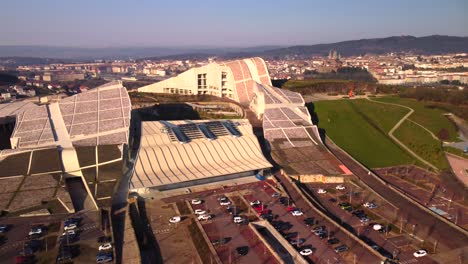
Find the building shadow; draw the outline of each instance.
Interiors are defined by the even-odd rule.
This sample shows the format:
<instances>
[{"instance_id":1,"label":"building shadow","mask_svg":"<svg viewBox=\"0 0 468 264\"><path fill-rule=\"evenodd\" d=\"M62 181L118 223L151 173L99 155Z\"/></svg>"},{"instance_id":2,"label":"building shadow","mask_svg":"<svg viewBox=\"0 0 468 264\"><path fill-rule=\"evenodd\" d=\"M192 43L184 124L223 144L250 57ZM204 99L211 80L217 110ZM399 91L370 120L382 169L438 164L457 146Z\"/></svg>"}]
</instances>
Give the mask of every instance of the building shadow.
<instances>
[{"instance_id":1,"label":"building shadow","mask_svg":"<svg viewBox=\"0 0 468 264\"><path fill-rule=\"evenodd\" d=\"M313 102L310 102L305 104L311 116L311 119L314 125L316 125L318 129L321 141L326 145L326 130L322 128L319 127L319 123L320 121L318 115L315 110L315 106Z\"/></svg>"}]
</instances>

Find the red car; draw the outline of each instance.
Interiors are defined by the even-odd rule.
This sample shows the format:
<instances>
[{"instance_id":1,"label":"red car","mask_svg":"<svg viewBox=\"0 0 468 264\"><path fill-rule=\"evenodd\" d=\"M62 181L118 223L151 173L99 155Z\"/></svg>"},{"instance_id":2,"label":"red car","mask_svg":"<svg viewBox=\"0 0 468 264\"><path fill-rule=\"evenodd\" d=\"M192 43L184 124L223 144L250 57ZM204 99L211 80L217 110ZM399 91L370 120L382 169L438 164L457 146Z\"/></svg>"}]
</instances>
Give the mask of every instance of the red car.
<instances>
[{"instance_id":1,"label":"red car","mask_svg":"<svg viewBox=\"0 0 468 264\"><path fill-rule=\"evenodd\" d=\"M287 207L287 211L290 212L294 211L295 209L296 211L296 208L292 206L288 206L290 207Z\"/></svg>"},{"instance_id":2,"label":"red car","mask_svg":"<svg viewBox=\"0 0 468 264\"><path fill-rule=\"evenodd\" d=\"M263 215L270 214L271 212L271 210L263 210L259 212L258 212L260 216Z\"/></svg>"},{"instance_id":3,"label":"red car","mask_svg":"<svg viewBox=\"0 0 468 264\"><path fill-rule=\"evenodd\" d=\"M20 264L33 263L33 257L31 256L23 256L19 255L21 256L16 256L15 261L16 264Z\"/></svg>"},{"instance_id":4,"label":"red car","mask_svg":"<svg viewBox=\"0 0 468 264\"><path fill-rule=\"evenodd\" d=\"M264 210L265 208L266 207L262 204L263 205L254 206L252 207L256 210L254 211L260 212Z\"/></svg>"}]
</instances>

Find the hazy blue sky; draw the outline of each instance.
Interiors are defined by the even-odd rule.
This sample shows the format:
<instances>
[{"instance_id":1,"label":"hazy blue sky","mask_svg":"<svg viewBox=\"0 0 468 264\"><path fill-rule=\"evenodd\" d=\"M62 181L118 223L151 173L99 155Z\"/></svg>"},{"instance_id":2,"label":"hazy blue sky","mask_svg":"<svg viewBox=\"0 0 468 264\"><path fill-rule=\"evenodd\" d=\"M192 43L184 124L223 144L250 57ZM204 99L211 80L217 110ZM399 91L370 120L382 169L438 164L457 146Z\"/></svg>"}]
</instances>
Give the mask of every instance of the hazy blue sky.
<instances>
[{"instance_id":1,"label":"hazy blue sky","mask_svg":"<svg viewBox=\"0 0 468 264\"><path fill-rule=\"evenodd\" d=\"M188 0L184 1L170 0L163 1L153 0L1 0L0 11L0 45L36 45L104 47L109 46L241 46L309 44L325 43L362 38L384 37L394 35L407 35L422 36L434 34L468 36L468 0L291 0Z\"/></svg>"}]
</instances>

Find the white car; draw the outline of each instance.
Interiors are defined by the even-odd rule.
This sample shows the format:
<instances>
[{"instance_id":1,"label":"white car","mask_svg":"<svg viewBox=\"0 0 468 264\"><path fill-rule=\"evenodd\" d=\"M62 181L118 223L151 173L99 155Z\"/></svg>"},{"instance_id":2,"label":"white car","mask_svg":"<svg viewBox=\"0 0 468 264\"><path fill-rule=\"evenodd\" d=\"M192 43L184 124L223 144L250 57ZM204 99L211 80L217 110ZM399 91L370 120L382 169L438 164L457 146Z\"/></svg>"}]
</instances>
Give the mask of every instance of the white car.
<instances>
[{"instance_id":1,"label":"white car","mask_svg":"<svg viewBox=\"0 0 468 264\"><path fill-rule=\"evenodd\" d=\"M31 236L34 235L38 234L42 234L42 232L43 232L41 228L32 228L28 234Z\"/></svg>"},{"instance_id":2,"label":"white car","mask_svg":"<svg viewBox=\"0 0 468 264\"><path fill-rule=\"evenodd\" d=\"M345 188L345 186L340 184L341 185L337 185L335 188L338 190L344 190Z\"/></svg>"},{"instance_id":3,"label":"white car","mask_svg":"<svg viewBox=\"0 0 468 264\"><path fill-rule=\"evenodd\" d=\"M373 230L378 231L382 229L384 227L382 225L378 224L374 224L373 226Z\"/></svg>"},{"instance_id":4,"label":"white car","mask_svg":"<svg viewBox=\"0 0 468 264\"><path fill-rule=\"evenodd\" d=\"M208 213L204 210L200 209L197 209L193 212L197 215L202 215Z\"/></svg>"},{"instance_id":5,"label":"white car","mask_svg":"<svg viewBox=\"0 0 468 264\"><path fill-rule=\"evenodd\" d=\"M206 214L202 214L204 215L199 215L198 218L200 220L208 220L212 218L212 215Z\"/></svg>"},{"instance_id":6,"label":"white car","mask_svg":"<svg viewBox=\"0 0 468 264\"><path fill-rule=\"evenodd\" d=\"M418 250L413 253L413 256L417 258L426 256L428 254L426 250L422 249Z\"/></svg>"},{"instance_id":7,"label":"white car","mask_svg":"<svg viewBox=\"0 0 468 264\"><path fill-rule=\"evenodd\" d=\"M314 250L307 248L300 251L300 253L301 255L306 256L310 255L314 252L312 251Z\"/></svg>"},{"instance_id":8,"label":"white car","mask_svg":"<svg viewBox=\"0 0 468 264\"><path fill-rule=\"evenodd\" d=\"M112 249L112 244L110 243L106 243L99 246L99 251L104 251Z\"/></svg>"},{"instance_id":9,"label":"white car","mask_svg":"<svg viewBox=\"0 0 468 264\"><path fill-rule=\"evenodd\" d=\"M75 224L70 224L65 226L64 225L64 229L65 231L69 230L73 230L77 228L77 225Z\"/></svg>"},{"instance_id":10,"label":"white car","mask_svg":"<svg viewBox=\"0 0 468 264\"><path fill-rule=\"evenodd\" d=\"M377 208L377 205L375 203L371 202L367 202L363 204L363 206L369 208L369 209L373 209Z\"/></svg>"},{"instance_id":11,"label":"white car","mask_svg":"<svg viewBox=\"0 0 468 264\"><path fill-rule=\"evenodd\" d=\"M65 231L62 235L63 236L65 236L70 235L68 236L76 235L76 234L75 230L69 230Z\"/></svg>"},{"instance_id":12,"label":"white car","mask_svg":"<svg viewBox=\"0 0 468 264\"><path fill-rule=\"evenodd\" d=\"M261 203L261 201L257 200L250 202L250 204L251 206L256 205L260 205Z\"/></svg>"},{"instance_id":13,"label":"white car","mask_svg":"<svg viewBox=\"0 0 468 264\"><path fill-rule=\"evenodd\" d=\"M237 217L239 216L233 218L234 223L239 224L244 222L244 219L241 217Z\"/></svg>"},{"instance_id":14,"label":"white car","mask_svg":"<svg viewBox=\"0 0 468 264\"><path fill-rule=\"evenodd\" d=\"M318 189L317 193L322 194L324 194L328 192L324 189L320 188L321 189Z\"/></svg>"},{"instance_id":15,"label":"white car","mask_svg":"<svg viewBox=\"0 0 468 264\"><path fill-rule=\"evenodd\" d=\"M232 204L231 203L229 200L225 199L226 200L221 200L220 203L221 206L224 206Z\"/></svg>"},{"instance_id":16,"label":"white car","mask_svg":"<svg viewBox=\"0 0 468 264\"><path fill-rule=\"evenodd\" d=\"M291 212L293 216L299 216L303 215L303 212L299 210L295 210Z\"/></svg>"},{"instance_id":17,"label":"white car","mask_svg":"<svg viewBox=\"0 0 468 264\"><path fill-rule=\"evenodd\" d=\"M199 199L192 199L191 202L191 204L196 205L198 205L202 203L203 201Z\"/></svg>"},{"instance_id":18,"label":"white car","mask_svg":"<svg viewBox=\"0 0 468 264\"><path fill-rule=\"evenodd\" d=\"M173 218L172 216L169 220L170 223L177 223L181 221L181 217L179 216L174 216Z\"/></svg>"}]
</instances>

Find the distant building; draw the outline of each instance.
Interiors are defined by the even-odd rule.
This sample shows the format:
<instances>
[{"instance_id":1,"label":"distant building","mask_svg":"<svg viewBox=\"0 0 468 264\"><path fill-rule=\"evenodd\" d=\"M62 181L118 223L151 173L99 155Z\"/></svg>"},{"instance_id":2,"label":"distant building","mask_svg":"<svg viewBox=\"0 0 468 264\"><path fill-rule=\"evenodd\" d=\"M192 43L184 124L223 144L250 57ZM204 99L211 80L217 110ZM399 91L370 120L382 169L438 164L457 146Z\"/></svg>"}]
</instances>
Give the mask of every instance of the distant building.
<instances>
[{"instance_id":1,"label":"distant building","mask_svg":"<svg viewBox=\"0 0 468 264\"><path fill-rule=\"evenodd\" d=\"M341 55L334 49L330 50L329 53L328 58L334 60L339 60L341 57Z\"/></svg>"},{"instance_id":2,"label":"distant building","mask_svg":"<svg viewBox=\"0 0 468 264\"><path fill-rule=\"evenodd\" d=\"M143 92L200 95L212 95L220 97L226 97L237 101L247 106L251 100L250 96L254 87L255 82L267 85L272 85L265 62L260 58L251 58L249 59L239 60L222 63L211 63L197 68L193 68L175 77L163 81L139 88L138 91Z\"/></svg>"},{"instance_id":3,"label":"distant building","mask_svg":"<svg viewBox=\"0 0 468 264\"><path fill-rule=\"evenodd\" d=\"M85 77L84 73L72 72L48 72L43 75L42 80L46 82L62 81L66 81L83 80Z\"/></svg>"}]
</instances>

